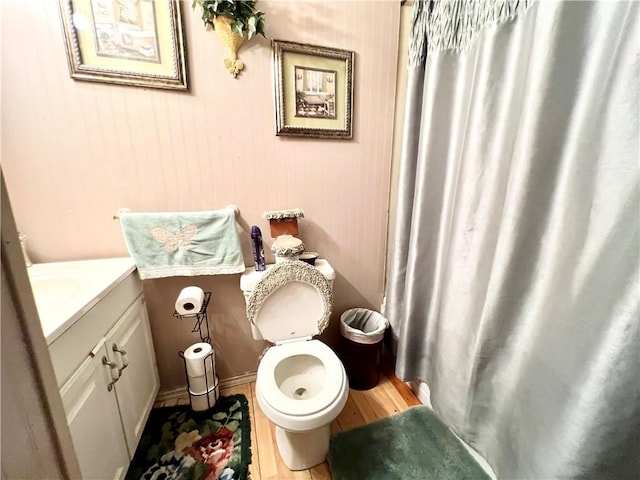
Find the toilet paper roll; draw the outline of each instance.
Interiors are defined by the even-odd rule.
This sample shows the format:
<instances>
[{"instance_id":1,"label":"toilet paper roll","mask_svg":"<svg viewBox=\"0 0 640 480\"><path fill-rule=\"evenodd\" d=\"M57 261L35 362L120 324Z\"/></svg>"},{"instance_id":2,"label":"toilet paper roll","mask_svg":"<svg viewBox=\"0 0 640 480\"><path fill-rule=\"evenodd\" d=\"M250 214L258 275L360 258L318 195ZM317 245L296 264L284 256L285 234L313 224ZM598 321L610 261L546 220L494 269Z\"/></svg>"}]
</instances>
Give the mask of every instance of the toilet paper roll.
<instances>
[{"instance_id":1,"label":"toilet paper roll","mask_svg":"<svg viewBox=\"0 0 640 480\"><path fill-rule=\"evenodd\" d=\"M217 383L214 380L214 372L209 365L207 369L207 374L199 376L189 376L188 381L190 393L196 394L200 394L205 393L209 389Z\"/></svg>"},{"instance_id":2,"label":"toilet paper roll","mask_svg":"<svg viewBox=\"0 0 640 480\"><path fill-rule=\"evenodd\" d=\"M212 347L209 343L199 342L188 347L184 354L184 358L186 365L188 377L197 377L204 376L207 370L213 373L215 370L215 354ZM210 358L207 360L208 354L212 354Z\"/></svg>"},{"instance_id":3,"label":"toilet paper roll","mask_svg":"<svg viewBox=\"0 0 640 480\"><path fill-rule=\"evenodd\" d=\"M202 306L204 298L204 292L200 287L194 286L190 286L182 289L175 303L175 309L178 314L183 315L194 315L198 313Z\"/></svg>"},{"instance_id":4,"label":"toilet paper roll","mask_svg":"<svg viewBox=\"0 0 640 480\"><path fill-rule=\"evenodd\" d=\"M190 392L190 396L191 406L193 411L204 411L211 407L213 407L219 397L219 389L217 385L217 376L215 379L215 387L211 387L207 394L197 395Z\"/></svg>"}]
</instances>

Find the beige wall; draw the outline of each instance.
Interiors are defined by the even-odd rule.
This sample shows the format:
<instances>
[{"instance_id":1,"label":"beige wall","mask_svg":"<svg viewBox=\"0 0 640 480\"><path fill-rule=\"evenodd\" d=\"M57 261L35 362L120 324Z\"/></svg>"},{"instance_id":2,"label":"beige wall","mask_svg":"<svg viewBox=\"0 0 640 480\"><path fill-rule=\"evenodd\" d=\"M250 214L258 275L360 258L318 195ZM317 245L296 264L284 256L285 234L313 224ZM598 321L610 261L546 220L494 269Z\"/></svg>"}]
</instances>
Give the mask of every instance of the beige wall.
<instances>
[{"instance_id":1,"label":"beige wall","mask_svg":"<svg viewBox=\"0 0 640 480\"><path fill-rule=\"evenodd\" d=\"M222 65L225 50L213 32L204 30L198 13L191 11L190 2L182 2L190 92L176 92L73 81L69 78L56 0L2 2L2 162L19 230L26 233L33 259L40 262L127 255L114 213L123 206L136 211L180 211L214 209L233 203L239 207L246 264L252 263L247 231L257 223L265 234L267 251L271 243L266 223L259 216L265 210L300 207L307 216L301 221L300 236L308 247L329 259L337 271L334 320L324 339L334 344L338 334L337 315L351 306L378 308L382 299L392 141L400 6L399 1L293 2L261 0L257 5L267 13L267 33L271 38L355 50L354 139L349 141L300 139L274 136L270 44L266 39L253 40L240 51L247 68L234 80ZM144 281L163 389L170 389L184 383L182 366L176 352L194 342L191 325L172 318L172 304L182 286L194 283L214 292L210 313L220 378L227 378L256 370L258 357L267 344L251 340L237 275Z\"/></svg>"}]
</instances>

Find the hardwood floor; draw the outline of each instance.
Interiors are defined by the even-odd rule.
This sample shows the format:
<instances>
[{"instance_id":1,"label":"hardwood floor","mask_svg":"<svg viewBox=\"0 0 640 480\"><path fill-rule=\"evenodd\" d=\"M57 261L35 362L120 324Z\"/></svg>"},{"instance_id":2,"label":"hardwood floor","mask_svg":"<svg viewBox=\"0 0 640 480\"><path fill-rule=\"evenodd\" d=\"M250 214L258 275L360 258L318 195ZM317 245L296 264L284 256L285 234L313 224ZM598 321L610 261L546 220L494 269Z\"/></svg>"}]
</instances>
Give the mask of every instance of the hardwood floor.
<instances>
[{"instance_id":1,"label":"hardwood floor","mask_svg":"<svg viewBox=\"0 0 640 480\"><path fill-rule=\"evenodd\" d=\"M274 426L263 414L255 397L255 382L227 388L221 391L221 395L244 394L249 401L251 424L251 439L252 461L250 468L251 480L329 480L333 477L326 462L311 469L294 472L287 469L280 459L275 442ZM405 410L420 403L408 386L387 371L385 375L381 375L380 381L376 387L367 391L350 390L348 399L345 407L339 416L331 425L332 433L357 427ZM188 398L184 397L173 401L160 403L155 406L166 406L176 404L188 404Z\"/></svg>"}]
</instances>

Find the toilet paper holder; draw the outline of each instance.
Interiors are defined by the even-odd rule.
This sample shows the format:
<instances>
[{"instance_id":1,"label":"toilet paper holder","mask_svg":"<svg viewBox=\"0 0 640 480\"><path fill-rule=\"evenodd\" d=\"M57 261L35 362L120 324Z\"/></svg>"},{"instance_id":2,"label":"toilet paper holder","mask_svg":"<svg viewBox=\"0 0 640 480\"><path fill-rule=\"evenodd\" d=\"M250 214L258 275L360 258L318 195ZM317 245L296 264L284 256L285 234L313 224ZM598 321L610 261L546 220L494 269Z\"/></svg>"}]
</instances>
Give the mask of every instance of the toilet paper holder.
<instances>
[{"instance_id":1,"label":"toilet paper holder","mask_svg":"<svg viewBox=\"0 0 640 480\"><path fill-rule=\"evenodd\" d=\"M205 392L200 394L192 393L191 383L187 368L187 363L184 350L177 353L183 361L187 386L187 393L192 410L193 408L193 397L199 397L206 396L206 400L208 409L212 408L216 402L219 396L219 383L215 368L215 351L212 349L210 353L203 359L205 370ZM199 312L183 315L174 310L173 316L180 319L195 319L195 323L191 333L198 333L201 341L207 343L211 344L211 337L207 310L211 297L211 292L204 292L204 298ZM208 378L213 378L213 385L208 384ZM213 404L212 402L211 393L213 393ZM213 375L208 375L210 370Z\"/></svg>"},{"instance_id":2,"label":"toilet paper holder","mask_svg":"<svg viewBox=\"0 0 640 480\"><path fill-rule=\"evenodd\" d=\"M191 383L184 351L179 351L178 354L183 361L185 373L185 377L187 382L187 393L192 410L196 410L194 407L193 398L206 397L207 410L213 408L219 397L219 383L215 367L215 351L212 349L211 351L203 360L205 370L204 371L205 390L201 393L193 393ZM212 378L213 384L209 386L209 378ZM208 375L210 370L213 375ZM198 409L200 412L202 409Z\"/></svg>"},{"instance_id":3,"label":"toilet paper holder","mask_svg":"<svg viewBox=\"0 0 640 480\"><path fill-rule=\"evenodd\" d=\"M204 298L199 312L186 314L187 315L180 314L174 310L173 316L180 319L195 318L195 323L191 333L198 333L202 342L211 343L209 324L208 320L207 309L211 296L211 292L204 292Z\"/></svg>"}]
</instances>

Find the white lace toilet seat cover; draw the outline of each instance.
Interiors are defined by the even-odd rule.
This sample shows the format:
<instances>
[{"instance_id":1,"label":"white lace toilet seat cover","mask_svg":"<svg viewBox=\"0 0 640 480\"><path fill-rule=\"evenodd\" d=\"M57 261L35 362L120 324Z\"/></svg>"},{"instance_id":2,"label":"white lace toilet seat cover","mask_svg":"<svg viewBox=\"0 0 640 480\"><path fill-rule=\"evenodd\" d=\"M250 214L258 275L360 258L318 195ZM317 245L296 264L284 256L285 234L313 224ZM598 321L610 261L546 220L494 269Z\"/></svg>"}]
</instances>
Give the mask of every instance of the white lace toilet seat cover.
<instances>
[{"instance_id":1,"label":"white lace toilet seat cover","mask_svg":"<svg viewBox=\"0 0 640 480\"><path fill-rule=\"evenodd\" d=\"M277 264L270 268L251 293L247 303L247 317L260 331L263 337L273 343L297 338L312 337L322 332L328 325L332 308L332 291L328 280L314 267L301 261L290 261Z\"/></svg>"}]
</instances>

